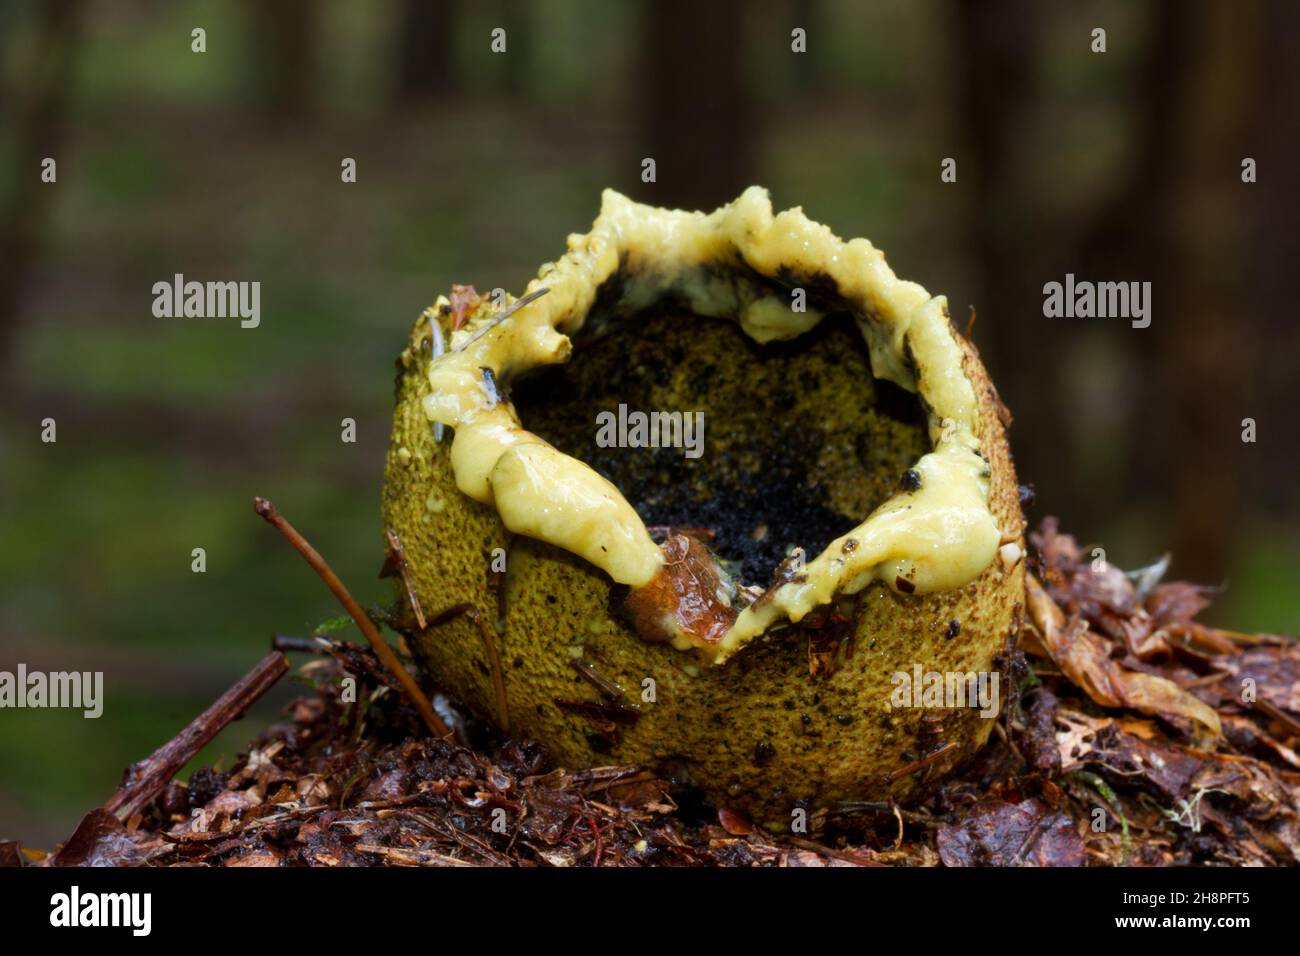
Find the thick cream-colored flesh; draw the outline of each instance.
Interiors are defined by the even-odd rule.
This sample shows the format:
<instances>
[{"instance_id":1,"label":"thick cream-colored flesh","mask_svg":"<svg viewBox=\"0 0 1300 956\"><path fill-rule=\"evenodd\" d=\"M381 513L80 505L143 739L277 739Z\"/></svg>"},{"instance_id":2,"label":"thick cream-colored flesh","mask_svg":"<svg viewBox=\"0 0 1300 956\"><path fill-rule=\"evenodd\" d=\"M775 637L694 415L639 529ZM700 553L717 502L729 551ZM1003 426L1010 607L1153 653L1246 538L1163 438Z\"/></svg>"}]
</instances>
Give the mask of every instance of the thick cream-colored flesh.
<instances>
[{"instance_id":1,"label":"thick cream-colored flesh","mask_svg":"<svg viewBox=\"0 0 1300 956\"><path fill-rule=\"evenodd\" d=\"M493 325L500 308L483 307L430 365L425 411L431 420L455 428L451 457L458 489L475 500L495 506L507 528L559 546L603 569L616 582L637 588L653 579L664 559L639 516L618 490L583 462L563 454L526 429L495 387L532 368L565 361L603 283L617 275L622 284L618 312L633 313L671 295L700 316L734 319L757 342L794 338L818 324L822 313L793 311L786 287L755 281L754 274L796 286L791 277L829 277L847 309L853 311L868 346L873 374L920 395L926 405L933 448L914 465L921 487L892 497L808 564L803 572L743 610L720 642L705 647L683 635L673 643L722 662L773 624L800 619L838 594L854 594L876 579L899 591L928 593L962 587L989 566L1003 537L988 508L988 465L979 454L977 399L962 366L962 353L948 318L945 298L894 276L880 251L861 238L846 243L796 209L774 215L766 191L752 186L738 200L710 214L646 207L607 189L591 233L568 237L569 252L558 262L544 266L525 292L546 288L549 292Z\"/></svg>"}]
</instances>

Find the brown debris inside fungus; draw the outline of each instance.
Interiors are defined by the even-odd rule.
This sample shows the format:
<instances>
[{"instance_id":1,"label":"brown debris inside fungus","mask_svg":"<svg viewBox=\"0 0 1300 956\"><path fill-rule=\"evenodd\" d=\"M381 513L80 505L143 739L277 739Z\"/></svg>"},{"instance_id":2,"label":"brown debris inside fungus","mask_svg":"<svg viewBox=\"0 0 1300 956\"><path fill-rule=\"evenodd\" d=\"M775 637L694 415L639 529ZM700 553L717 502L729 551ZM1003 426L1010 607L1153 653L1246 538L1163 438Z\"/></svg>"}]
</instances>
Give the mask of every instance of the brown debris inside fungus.
<instances>
[{"instance_id":1,"label":"brown debris inside fungus","mask_svg":"<svg viewBox=\"0 0 1300 956\"><path fill-rule=\"evenodd\" d=\"M659 642L683 639L696 646L706 646L718 643L736 621L737 611L732 605L732 584L708 547L697 538L680 530L669 534L660 547L665 558L663 567L648 583L629 592L624 603L624 608L638 634L645 640Z\"/></svg>"}]
</instances>

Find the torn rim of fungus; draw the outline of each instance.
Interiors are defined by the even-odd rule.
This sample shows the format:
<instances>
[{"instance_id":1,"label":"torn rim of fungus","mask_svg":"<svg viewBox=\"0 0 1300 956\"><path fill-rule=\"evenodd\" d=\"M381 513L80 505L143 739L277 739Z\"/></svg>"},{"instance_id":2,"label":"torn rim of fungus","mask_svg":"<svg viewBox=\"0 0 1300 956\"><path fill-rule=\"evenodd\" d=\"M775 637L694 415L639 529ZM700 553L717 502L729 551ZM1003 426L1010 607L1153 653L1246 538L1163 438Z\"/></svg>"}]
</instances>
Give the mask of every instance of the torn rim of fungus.
<instances>
[{"instance_id":1,"label":"torn rim of fungus","mask_svg":"<svg viewBox=\"0 0 1300 956\"><path fill-rule=\"evenodd\" d=\"M721 663L774 624L799 621L811 611L878 581L903 594L943 592L969 584L991 564L1003 537L989 509L989 464L980 453L978 404L944 298L895 276L881 253L863 238L845 242L797 208L774 215L766 189L751 187L732 203L710 214L646 207L608 189L590 233L568 237L568 252L557 262L543 266L522 299L479 307L428 366L431 391L422 402L432 422L455 428L450 458L458 489L472 499L494 507L509 531L544 540L585 559L631 590L628 605L639 634ZM780 576L761 597L744 607L732 606L741 596L703 546L675 534L659 545L620 490L580 460L562 453L523 426L505 390L522 373L571 358L571 336L584 326L598 302L617 319L666 301L675 301L699 317L732 319L756 342L792 339L815 327L829 311L852 314L867 343L872 374L918 395L925 410L932 449L911 466L916 478L806 564L802 572ZM791 309L791 290L808 290L806 312Z\"/></svg>"}]
</instances>

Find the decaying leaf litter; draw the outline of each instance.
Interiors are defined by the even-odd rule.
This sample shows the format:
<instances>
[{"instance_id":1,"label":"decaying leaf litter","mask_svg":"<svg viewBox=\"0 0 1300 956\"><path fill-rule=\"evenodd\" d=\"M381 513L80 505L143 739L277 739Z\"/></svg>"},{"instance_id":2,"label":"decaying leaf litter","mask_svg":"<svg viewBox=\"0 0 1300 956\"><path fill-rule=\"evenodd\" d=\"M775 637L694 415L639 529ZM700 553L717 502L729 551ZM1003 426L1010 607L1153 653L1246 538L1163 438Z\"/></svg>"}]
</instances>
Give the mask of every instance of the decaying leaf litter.
<instances>
[{"instance_id":1,"label":"decaying leaf litter","mask_svg":"<svg viewBox=\"0 0 1300 956\"><path fill-rule=\"evenodd\" d=\"M714 811L649 770L627 765L572 772L553 767L542 744L497 739L430 687L439 716L455 729L454 741L429 737L425 722L371 648L316 637L286 645L318 652L297 673L310 690L290 706L284 723L263 730L229 769L203 768L185 784L168 779L174 768L135 766L135 790L88 814L74 834L54 854L0 842L0 863L33 865L264 866L473 866L1294 865L1300 864L1300 648L1295 638L1229 632L1196 622L1212 597L1212 589L1161 580L1166 562L1130 574L1096 558L1047 518L1035 533L1024 630L1002 661L1009 685L995 736L974 760L919 802L904 807L858 801L807 814L807 833L769 833L728 808ZM156 796L140 804L142 767L159 775ZM341 677L356 677L359 704L343 703Z\"/></svg>"}]
</instances>

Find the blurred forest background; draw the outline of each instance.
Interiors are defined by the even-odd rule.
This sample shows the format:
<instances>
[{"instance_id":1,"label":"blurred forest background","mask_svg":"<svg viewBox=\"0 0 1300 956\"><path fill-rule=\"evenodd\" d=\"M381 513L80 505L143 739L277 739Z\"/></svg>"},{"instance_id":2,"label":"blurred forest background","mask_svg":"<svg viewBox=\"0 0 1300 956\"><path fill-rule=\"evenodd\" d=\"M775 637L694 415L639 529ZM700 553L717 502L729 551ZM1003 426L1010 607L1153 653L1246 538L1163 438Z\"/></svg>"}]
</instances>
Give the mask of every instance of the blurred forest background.
<instances>
[{"instance_id":1,"label":"blurred forest background","mask_svg":"<svg viewBox=\"0 0 1300 956\"><path fill-rule=\"evenodd\" d=\"M60 711L0 711L0 835L50 845L115 788L123 767L167 739L261 656L274 633L303 634L339 611L311 570L250 510L253 494L269 495L323 552L364 603L386 600L377 509L396 355L418 311L454 281L517 290L594 218L606 185L652 203L712 209L757 182L845 237L868 236L901 275L947 295L959 326L976 307L974 335L1015 418L1012 439L1022 479L1038 488L1031 519L1058 513L1064 527L1129 568L1173 552L1172 574L1226 587L1212 618L1231 628L1295 632L1300 568L1300 491L1296 484L1300 334L1290 282L1299 261L1297 143L1300 105L1300 4L1284 0L1037 3L1032 0L739 0L348 2L337 0L0 2L0 668L104 670L107 703L99 721ZM174 275L262 282L262 324L153 318L151 285ZM1044 319L1041 287L1069 272L1083 279L1153 282L1153 325L1140 331L1121 320ZM287 682L200 758L226 761L294 692ZM57 184L40 184L40 161L57 158ZM357 159L358 183L340 183L341 158ZM57 419L58 444L41 444L40 421ZM358 443L340 443L342 418L357 419ZM656 158L658 182L640 182L640 159ZM507 29L507 53L489 53L490 32ZM808 53L791 53L792 28L807 29ZM942 158L958 160L958 182L940 182ZM190 572L193 547L207 549L207 573ZM1242 158L1258 161L1258 183L1241 182ZM1091 53L1092 28L1107 29L1107 53ZM207 53L191 53L192 28L206 29ZM1258 442L1241 442L1245 417L1257 420Z\"/></svg>"}]
</instances>

